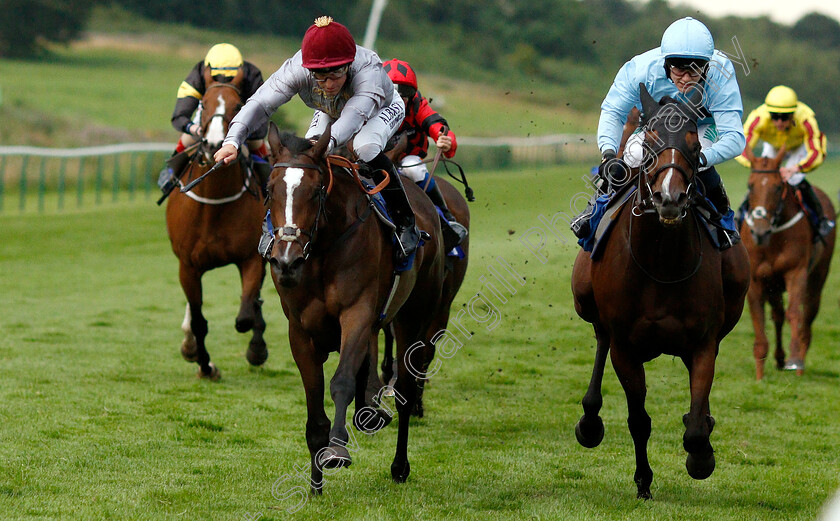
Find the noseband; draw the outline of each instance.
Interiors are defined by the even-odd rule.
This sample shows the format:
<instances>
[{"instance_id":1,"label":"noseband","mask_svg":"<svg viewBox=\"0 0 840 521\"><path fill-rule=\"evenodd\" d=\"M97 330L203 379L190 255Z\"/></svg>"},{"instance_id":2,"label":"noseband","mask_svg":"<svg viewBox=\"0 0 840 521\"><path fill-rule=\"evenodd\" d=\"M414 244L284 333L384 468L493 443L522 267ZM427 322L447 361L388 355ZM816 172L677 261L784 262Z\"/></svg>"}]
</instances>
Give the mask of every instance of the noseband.
<instances>
[{"instance_id":1,"label":"noseband","mask_svg":"<svg viewBox=\"0 0 840 521\"><path fill-rule=\"evenodd\" d=\"M283 226L279 228L269 230L278 240L289 243L296 242L301 245L304 260L307 260L311 253L311 246L315 239L317 234L319 221L324 213L325 203L332 186L332 173L330 169L330 181L328 187L321 185L317 192L318 204L318 209L313 223L309 230L305 231L296 226ZM272 168L295 168L315 170L323 174L323 170L320 166L316 164L289 162L281 162L273 164ZM308 239L305 243L301 240L301 235L305 235ZM270 212L267 217L268 225L271 227Z\"/></svg>"},{"instance_id":2,"label":"noseband","mask_svg":"<svg viewBox=\"0 0 840 521\"><path fill-rule=\"evenodd\" d=\"M804 212L800 210L797 214L786 222L780 225L777 224L781 216L784 209L784 201L787 196L789 187L788 183L782 180L783 188L778 198L775 211L770 221L769 231L772 234L786 230L793 226L804 217ZM765 207L757 206L747 213L744 219L752 231L756 219L764 219L769 215ZM772 169L752 170L752 173L763 174L780 174L780 170L778 169Z\"/></svg>"}]
</instances>

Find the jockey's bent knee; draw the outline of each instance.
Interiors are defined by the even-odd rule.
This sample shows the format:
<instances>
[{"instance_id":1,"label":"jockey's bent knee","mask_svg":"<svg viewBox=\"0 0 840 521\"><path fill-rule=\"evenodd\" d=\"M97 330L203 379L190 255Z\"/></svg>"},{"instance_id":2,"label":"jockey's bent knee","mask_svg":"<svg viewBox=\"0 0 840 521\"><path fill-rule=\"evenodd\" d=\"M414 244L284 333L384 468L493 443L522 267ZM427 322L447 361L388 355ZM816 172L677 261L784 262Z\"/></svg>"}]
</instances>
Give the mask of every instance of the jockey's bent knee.
<instances>
[{"instance_id":1,"label":"jockey's bent knee","mask_svg":"<svg viewBox=\"0 0 840 521\"><path fill-rule=\"evenodd\" d=\"M378 156L383 149L383 145L379 143L359 143L358 141L354 141L354 145L355 151L360 160L367 162L371 161Z\"/></svg>"},{"instance_id":2,"label":"jockey's bent knee","mask_svg":"<svg viewBox=\"0 0 840 521\"><path fill-rule=\"evenodd\" d=\"M429 174L428 169L419 156L415 155L408 155L403 158L400 163L400 170L403 175L415 183L424 182Z\"/></svg>"}]
</instances>

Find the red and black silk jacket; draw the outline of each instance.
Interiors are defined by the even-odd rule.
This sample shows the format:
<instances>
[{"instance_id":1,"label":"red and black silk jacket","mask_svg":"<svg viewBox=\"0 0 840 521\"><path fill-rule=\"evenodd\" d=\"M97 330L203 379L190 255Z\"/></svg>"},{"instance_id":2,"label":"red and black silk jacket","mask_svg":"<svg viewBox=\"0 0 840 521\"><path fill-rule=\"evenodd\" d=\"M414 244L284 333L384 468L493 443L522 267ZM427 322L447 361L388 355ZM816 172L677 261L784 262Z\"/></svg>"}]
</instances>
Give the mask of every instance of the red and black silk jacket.
<instances>
[{"instance_id":1,"label":"red and black silk jacket","mask_svg":"<svg viewBox=\"0 0 840 521\"><path fill-rule=\"evenodd\" d=\"M416 155L424 159L427 154L429 137L436 141L440 134L443 126L449 126L446 120L430 106L426 99L418 91L412 99L408 101L406 108L406 116L397 134L407 133L408 145L405 155ZM444 155L448 158L454 157L457 147L457 143L454 133L450 130L448 134L452 140L452 147Z\"/></svg>"}]
</instances>

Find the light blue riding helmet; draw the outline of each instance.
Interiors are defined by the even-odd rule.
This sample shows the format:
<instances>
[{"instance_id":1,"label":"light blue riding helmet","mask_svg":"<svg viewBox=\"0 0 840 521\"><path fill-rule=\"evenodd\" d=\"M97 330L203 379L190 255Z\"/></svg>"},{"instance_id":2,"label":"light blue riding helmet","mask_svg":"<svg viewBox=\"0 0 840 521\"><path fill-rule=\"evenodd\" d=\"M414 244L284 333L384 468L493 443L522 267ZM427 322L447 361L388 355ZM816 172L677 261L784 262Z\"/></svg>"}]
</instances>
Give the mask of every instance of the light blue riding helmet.
<instances>
[{"instance_id":1,"label":"light blue riding helmet","mask_svg":"<svg viewBox=\"0 0 840 521\"><path fill-rule=\"evenodd\" d=\"M660 49L662 55L665 59L672 58L692 58L700 60L710 61L714 52L714 40L708 28L701 22L690 17L686 17L673 22L665 31L662 37Z\"/></svg>"}]
</instances>

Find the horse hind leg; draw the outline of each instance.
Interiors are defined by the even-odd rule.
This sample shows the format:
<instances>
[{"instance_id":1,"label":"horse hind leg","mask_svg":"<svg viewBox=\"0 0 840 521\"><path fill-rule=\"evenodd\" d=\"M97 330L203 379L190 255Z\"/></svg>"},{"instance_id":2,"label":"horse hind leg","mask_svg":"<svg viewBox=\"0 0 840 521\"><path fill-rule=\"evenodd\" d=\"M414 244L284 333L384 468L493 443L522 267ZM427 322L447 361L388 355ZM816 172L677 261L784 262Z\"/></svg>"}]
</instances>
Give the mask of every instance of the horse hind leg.
<instances>
[{"instance_id":1,"label":"horse hind leg","mask_svg":"<svg viewBox=\"0 0 840 521\"><path fill-rule=\"evenodd\" d=\"M771 308L772 319L775 327L775 347L774 358L776 363L776 367L780 370L784 368L786 355L785 354L783 344L783 329L785 318L785 314L782 293L778 291L774 291L770 293L768 300L770 304Z\"/></svg>"},{"instance_id":2,"label":"horse hind leg","mask_svg":"<svg viewBox=\"0 0 840 521\"><path fill-rule=\"evenodd\" d=\"M265 276L265 264L261 257L255 256L238 265L242 284L242 295L240 309L235 322L235 327L238 332L243 333L251 330L252 334L246 354L246 358L252 366L260 366L267 360L268 353L263 335L266 327L261 310L262 302L260 291Z\"/></svg>"},{"instance_id":3,"label":"horse hind leg","mask_svg":"<svg viewBox=\"0 0 840 521\"><path fill-rule=\"evenodd\" d=\"M205 341L208 331L208 324L201 311L202 299L202 292L200 276L197 271L185 267L182 263L180 271L180 281L188 302L185 317L181 327L185 333L185 337L181 347L181 354L187 361L196 362L199 366L198 377L216 380L220 377L220 372L211 361L205 345Z\"/></svg>"},{"instance_id":4,"label":"horse hind leg","mask_svg":"<svg viewBox=\"0 0 840 521\"><path fill-rule=\"evenodd\" d=\"M575 426L575 433L577 440L583 447L594 448L600 444L604 436L604 425L599 413L603 404L601 389L606 359L609 349L609 337L601 328L595 327L597 340L595 360L589 386L582 401L584 413Z\"/></svg>"}]
</instances>

